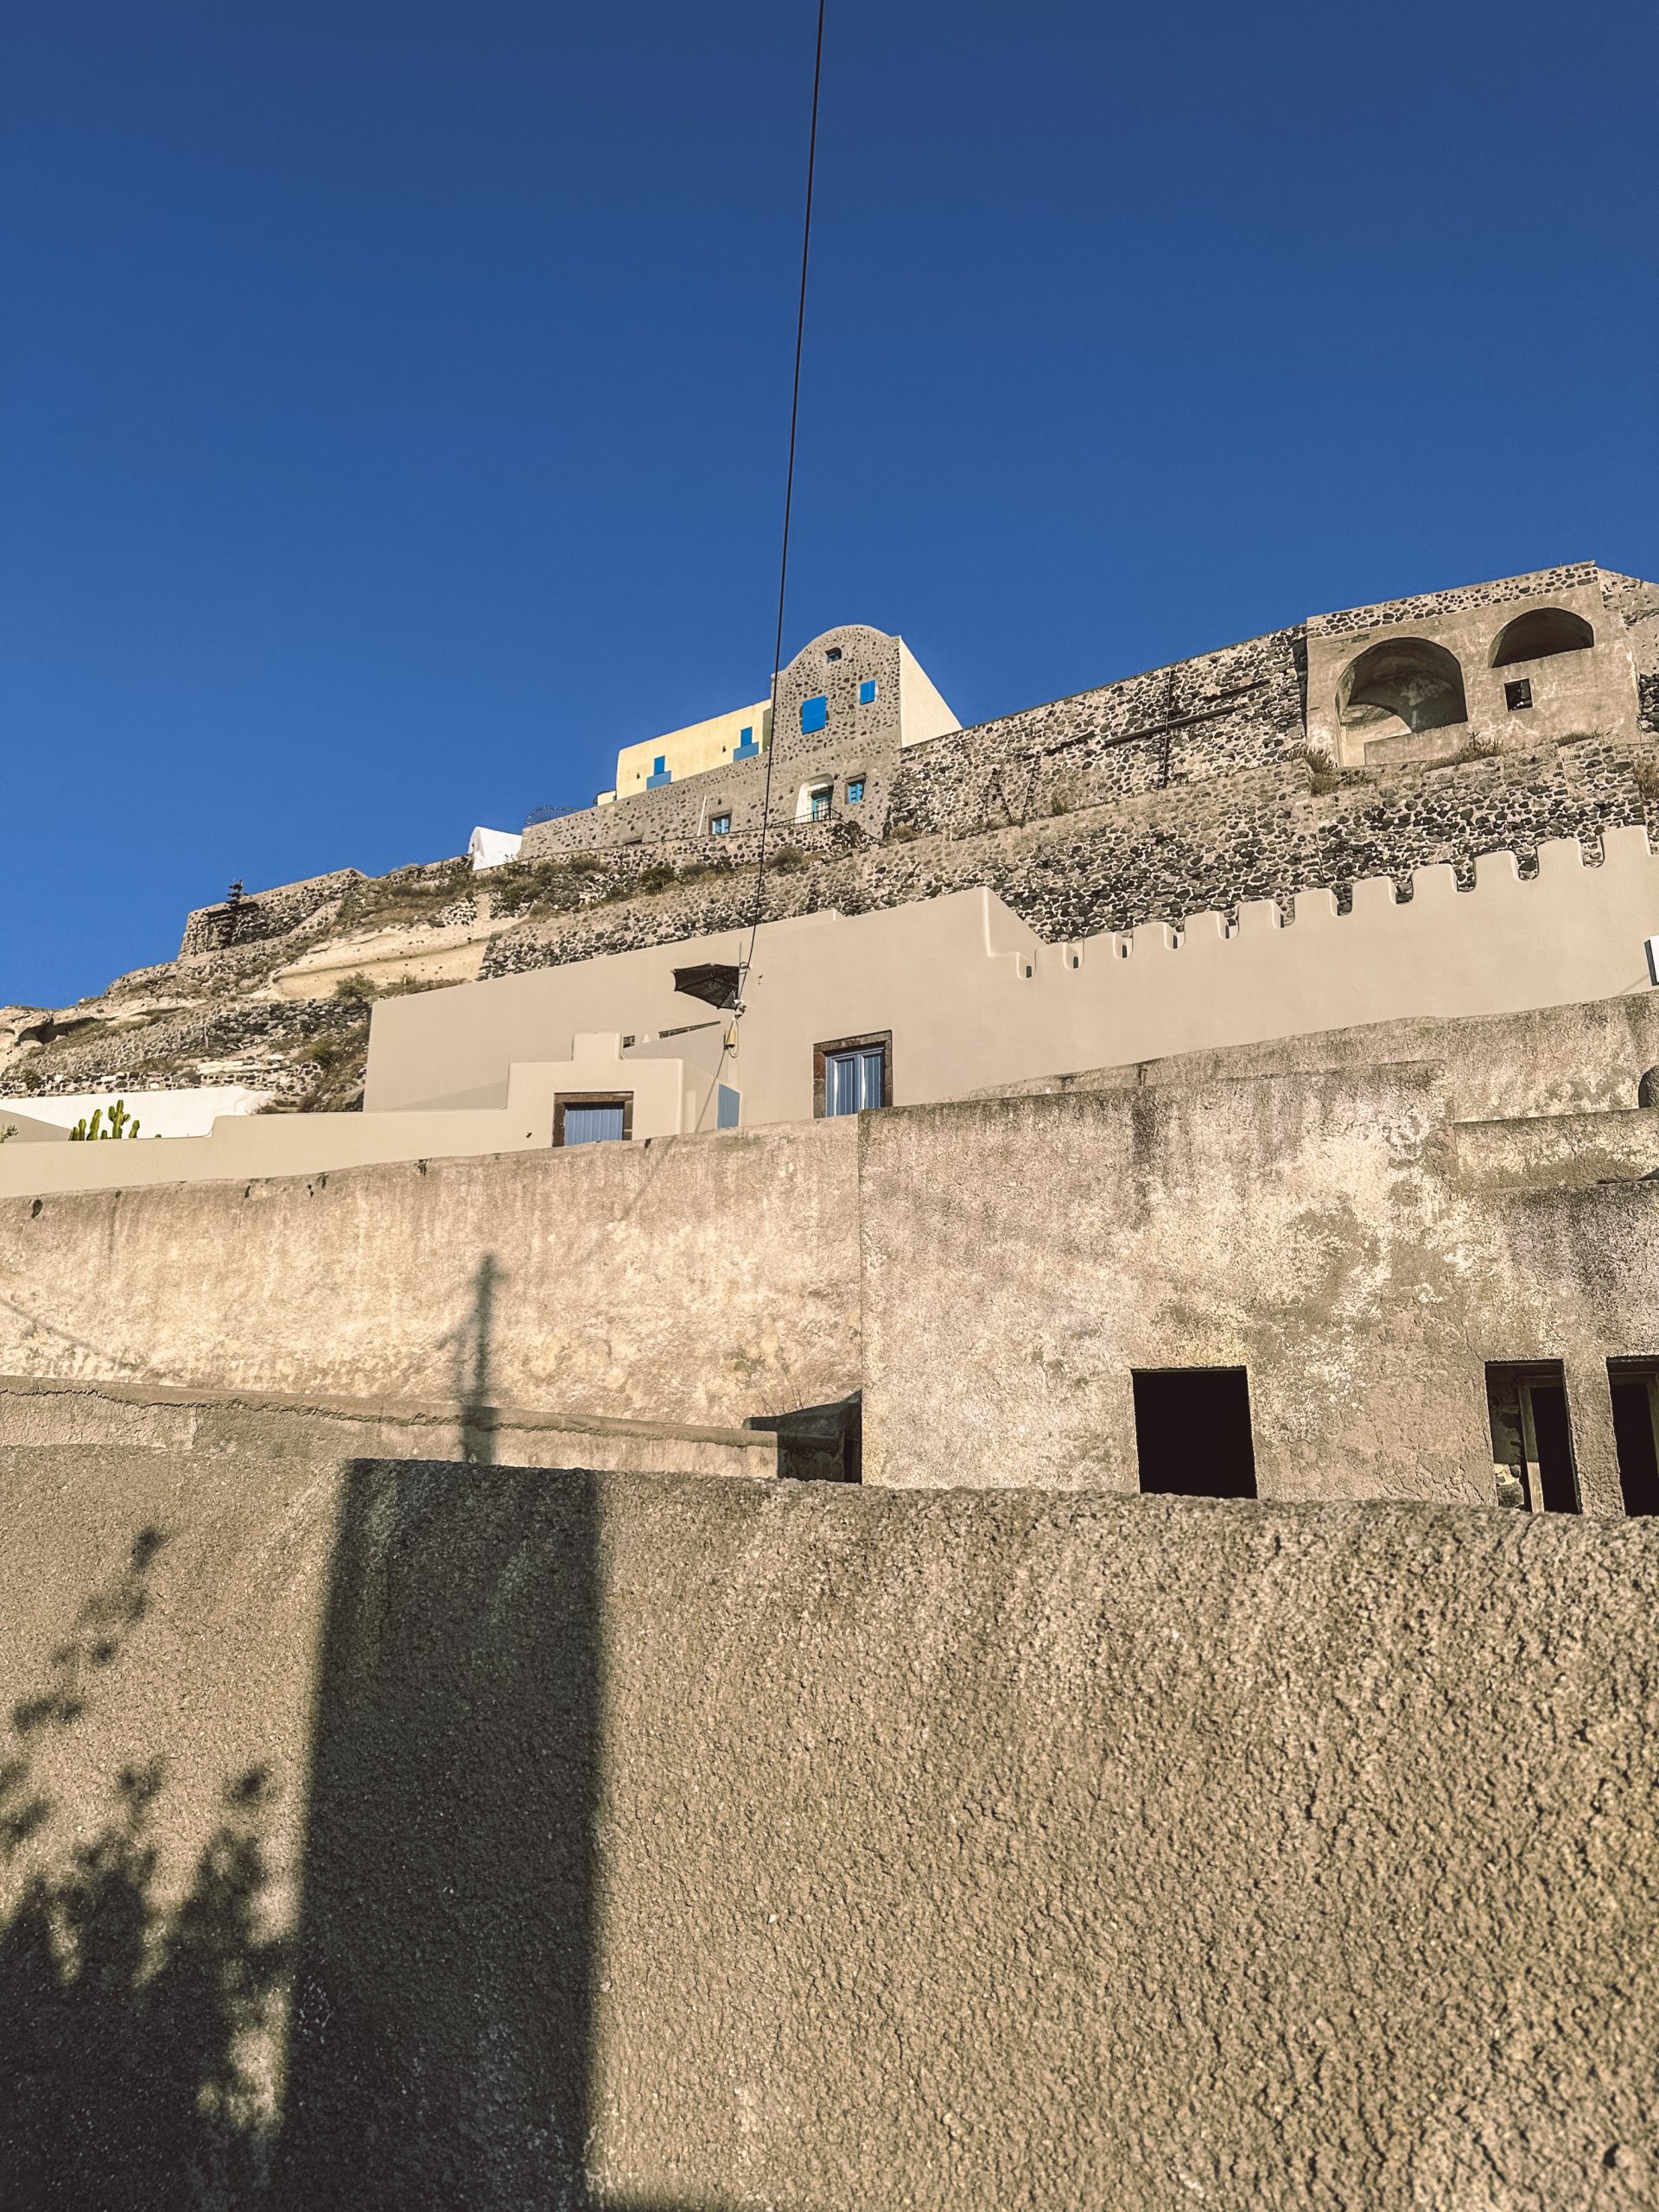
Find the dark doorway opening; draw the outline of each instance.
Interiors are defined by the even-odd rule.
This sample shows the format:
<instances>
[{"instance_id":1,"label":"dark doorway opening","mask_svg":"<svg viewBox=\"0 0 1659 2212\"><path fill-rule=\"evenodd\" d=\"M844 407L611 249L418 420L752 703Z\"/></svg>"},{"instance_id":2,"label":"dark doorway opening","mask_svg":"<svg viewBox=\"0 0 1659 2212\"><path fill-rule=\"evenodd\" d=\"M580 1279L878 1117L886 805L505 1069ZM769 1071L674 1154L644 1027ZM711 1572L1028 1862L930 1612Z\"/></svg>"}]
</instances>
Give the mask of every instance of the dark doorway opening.
<instances>
[{"instance_id":1,"label":"dark doorway opening","mask_svg":"<svg viewBox=\"0 0 1659 2212\"><path fill-rule=\"evenodd\" d=\"M1136 1371L1132 1375L1141 1491L1145 1494L1255 1499L1257 1495L1247 1376L1244 1368L1214 1369L1196 1368Z\"/></svg>"},{"instance_id":2,"label":"dark doorway opening","mask_svg":"<svg viewBox=\"0 0 1659 2212\"><path fill-rule=\"evenodd\" d=\"M744 1426L778 1436L778 1475L782 1478L861 1483L861 1392L855 1392L846 1398L776 1414L750 1417Z\"/></svg>"},{"instance_id":3,"label":"dark doorway opening","mask_svg":"<svg viewBox=\"0 0 1659 2212\"><path fill-rule=\"evenodd\" d=\"M1659 1513L1659 1361L1614 1360L1608 1363L1619 1481L1626 1513L1634 1516Z\"/></svg>"},{"instance_id":4,"label":"dark doorway opening","mask_svg":"<svg viewBox=\"0 0 1659 2212\"><path fill-rule=\"evenodd\" d=\"M1581 1511L1563 1368L1559 1361L1489 1363L1485 1368L1494 1468L1505 1473L1520 1492L1515 1501L1530 1510L1574 1513Z\"/></svg>"}]
</instances>

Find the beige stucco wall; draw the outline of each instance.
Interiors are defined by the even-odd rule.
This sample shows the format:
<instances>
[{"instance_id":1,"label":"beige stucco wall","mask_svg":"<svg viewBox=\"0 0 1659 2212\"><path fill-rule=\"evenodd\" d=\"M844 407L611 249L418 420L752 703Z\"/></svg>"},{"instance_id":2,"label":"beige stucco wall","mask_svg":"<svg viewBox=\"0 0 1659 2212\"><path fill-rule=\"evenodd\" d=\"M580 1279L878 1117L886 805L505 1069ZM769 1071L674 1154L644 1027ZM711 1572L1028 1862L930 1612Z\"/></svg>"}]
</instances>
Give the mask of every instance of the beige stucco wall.
<instances>
[{"instance_id":1,"label":"beige stucco wall","mask_svg":"<svg viewBox=\"0 0 1659 2212\"><path fill-rule=\"evenodd\" d=\"M350 1166L547 1148L553 1141L558 1095L632 1093L633 1140L639 1142L717 1126L716 1084L709 1072L668 1046L648 1046L637 1055L622 1051L620 1036L577 1033L565 1058L511 1067L501 1107L476 1109L220 1116L205 1136L75 1146L15 1157L0 1148L0 1194L32 1194L327 1173Z\"/></svg>"},{"instance_id":2,"label":"beige stucco wall","mask_svg":"<svg viewBox=\"0 0 1659 2212\"><path fill-rule=\"evenodd\" d=\"M1139 1482L1130 1382L1135 1368L1240 1363L1248 1369L1260 1490L1280 1500L1337 1497L1481 1502L1494 1496L1484 1377L1486 1361L1563 1360L1586 1510L1619 1513L1607 1358L1659 1356L1659 1185L1648 1180L1651 1112L1576 1118L1573 1129L1459 1128L1447 1078L1434 1068L1381 1066L912 1109L769 1130L349 1170L303 1178L0 1201L0 1372L352 1396L491 1401L588 1415L725 1425L863 1394L865 1481L934 1488L1024 1481L1132 1491ZM488 1391L470 1381L483 1343Z\"/></svg>"},{"instance_id":3,"label":"beige stucco wall","mask_svg":"<svg viewBox=\"0 0 1659 2212\"><path fill-rule=\"evenodd\" d=\"M118 1953L70 1999L27 1942L10 1946L12 2094L0 2160L16 2158L35 2095L67 2093L81 2124L48 2151L109 2212L191 2201L212 2139L175 2055L216 2066L211 1997L271 1978L259 1942L292 1943L246 2069L263 2087L264 2154L239 2203L495 2212L573 2202L632 2208L1163 2212L1186 2202L1287 2212L1466 2207L1631 2212L1653 2202L1659 1982L1649 1818L1657 1768L1650 1626L1659 1592L1656 1528L1408 1507L1248 1507L1033 1492L936 1496L366 1462L338 1473L156 1452L0 1454L0 1549L12 1567L0 1662L30 1727L4 1741L11 1789L41 1808L0 1877L9 1927L29 1879L72 1893L79 1844L154 1911L160 1946L213 1846L220 1910L197 1917L189 1969L135 2004ZM153 1765L159 1782L139 1834L154 1866L123 1857L117 1775Z\"/></svg>"},{"instance_id":4,"label":"beige stucco wall","mask_svg":"<svg viewBox=\"0 0 1659 2212\"><path fill-rule=\"evenodd\" d=\"M1606 1142L1579 1123L1567 1145L1550 1145L1537 1121L1507 1147L1482 1128L1466 1153L1439 1071L1408 1067L1075 1093L863 1118L861 1178L866 1482L906 1484L995 1484L1009 1445L1041 1483L1135 1489L1138 1481L1131 1376L1137 1368L1244 1366L1262 1496L1491 1499L1485 1362L1564 1361L1586 1510L1620 1512L1606 1359L1659 1356L1659 1185L1639 1179L1653 1154L1649 1113L1609 1116ZM1614 1182L1583 1189L1576 1152L1586 1145ZM1620 1147L1618 1129L1633 1122L1643 1141Z\"/></svg>"},{"instance_id":5,"label":"beige stucco wall","mask_svg":"<svg viewBox=\"0 0 1659 2212\"><path fill-rule=\"evenodd\" d=\"M903 639L898 640L900 694L899 743L904 747L961 728L958 719Z\"/></svg>"},{"instance_id":6,"label":"beige stucco wall","mask_svg":"<svg viewBox=\"0 0 1659 2212\"><path fill-rule=\"evenodd\" d=\"M764 749L770 735L771 701L765 700L621 748L618 753L614 796L620 800L645 789L657 758L661 757L676 781L728 765L741 740L741 732L746 726L753 730L755 742Z\"/></svg>"},{"instance_id":7,"label":"beige stucco wall","mask_svg":"<svg viewBox=\"0 0 1659 2212\"><path fill-rule=\"evenodd\" d=\"M1522 880L1511 855L1483 858L1475 889L1459 893L1450 868L1419 869L1406 904L1385 878L1359 882L1345 916L1329 893L1302 893L1288 927L1271 901L1244 906L1233 933L1217 915L1192 917L1179 933L1161 926L1046 946L990 892L980 888L855 918L824 912L762 926L746 992L747 1011L723 1078L741 1091L746 1125L804 1118L811 1115L815 1044L891 1029L893 1103L925 1103L1042 1076L1392 1020L1495 1014L1649 991L1642 940L1659 929L1659 861L1637 828L1607 832L1602 864L1589 867L1572 840L1542 845L1536 879ZM700 1019L699 1004L673 992L675 967L742 958L747 934L734 933L560 966L374 1007L365 1103L377 1109L499 1103L511 1062L563 1055L575 1030L607 1027L648 1034Z\"/></svg>"}]
</instances>

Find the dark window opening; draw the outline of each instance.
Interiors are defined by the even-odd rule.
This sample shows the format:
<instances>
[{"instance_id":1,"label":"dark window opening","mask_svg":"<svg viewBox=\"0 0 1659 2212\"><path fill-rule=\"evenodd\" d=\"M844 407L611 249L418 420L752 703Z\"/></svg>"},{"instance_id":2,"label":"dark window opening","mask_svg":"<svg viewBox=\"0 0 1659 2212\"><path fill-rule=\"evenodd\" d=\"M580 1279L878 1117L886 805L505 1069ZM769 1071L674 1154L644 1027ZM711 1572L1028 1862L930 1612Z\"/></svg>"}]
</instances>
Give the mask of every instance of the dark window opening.
<instances>
[{"instance_id":1,"label":"dark window opening","mask_svg":"<svg viewBox=\"0 0 1659 2212\"><path fill-rule=\"evenodd\" d=\"M842 657L842 649L837 647L826 648L824 658L827 662L838 662Z\"/></svg>"},{"instance_id":2,"label":"dark window opening","mask_svg":"<svg viewBox=\"0 0 1659 2212\"><path fill-rule=\"evenodd\" d=\"M632 1093L562 1094L556 1096L553 1140L555 1147L569 1147L586 1143L627 1140L631 1137Z\"/></svg>"},{"instance_id":3,"label":"dark window opening","mask_svg":"<svg viewBox=\"0 0 1659 2212\"><path fill-rule=\"evenodd\" d=\"M856 1483L861 1482L861 1393L856 1392L844 1399L775 1414L750 1417L745 1427L775 1434L778 1440L778 1473L780 1478Z\"/></svg>"},{"instance_id":4,"label":"dark window opening","mask_svg":"<svg viewBox=\"0 0 1659 2212\"><path fill-rule=\"evenodd\" d=\"M1257 1497L1247 1373L1243 1368L1214 1369L1192 1368L1137 1371L1132 1376L1141 1491L1148 1495L1246 1498Z\"/></svg>"},{"instance_id":5,"label":"dark window opening","mask_svg":"<svg viewBox=\"0 0 1659 2212\"><path fill-rule=\"evenodd\" d=\"M1625 1511L1631 1516L1659 1515L1659 1361L1614 1360L1608 1362L1618 1475Z\"/></svg>"},{"instance_id":6,"label":"dark window opening","mask_svg":"<svg viewBox=\"0 0 1659 2212\"><path fill-rule=\"evenodd\" d=\"M1561 1362L1489 1363L1486 1376L1493 1464L1499 1500L1535 1511L1579 1513L1580 1506L1564 1374Z\"/></svg>"},{"instance_id":7,"label":"dark window opening","mask_svg":"<svg viewBox=\"0 0 1659 2212\"><path fill-rule=\"evenodd\" d=\"M1509 711L1529 709L1533 705L1531 680L1523 678L1503 683L1506 708Z\"/></svg>"},{"instance_id":8,"label":"dark window opening","mask_svg":"<svg viewBox=\"0 0 1659 2212\"><path fill-rule=\"evenodd\" d=\"M892 1100L891 1031L839 1040L814 1047L814 1113L818 1117L835 1117L889 1106Z\"/></svg>"},{"instance_id":9,"label":"dark window opening","mask_svg":"<svg viewBox=\"0 0 1659 2212\"><path fill-rule=\"evenodd\" d=\"M1646 1109L1659 1106L1659 1066L1645 1071L1638 1081L1637 1105Z\"/></svg>"}]
</instances>

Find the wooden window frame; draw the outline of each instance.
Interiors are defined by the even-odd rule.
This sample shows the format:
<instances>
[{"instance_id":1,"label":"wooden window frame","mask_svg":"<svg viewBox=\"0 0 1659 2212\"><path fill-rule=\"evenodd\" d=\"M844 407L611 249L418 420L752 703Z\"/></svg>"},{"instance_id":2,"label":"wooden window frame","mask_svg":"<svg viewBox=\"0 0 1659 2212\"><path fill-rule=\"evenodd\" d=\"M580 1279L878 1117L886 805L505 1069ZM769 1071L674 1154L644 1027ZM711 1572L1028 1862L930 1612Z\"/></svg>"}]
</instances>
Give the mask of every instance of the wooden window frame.
<instances>
[{"instance_id":1,"label":"wooden window frame","mask_svg":"<svg viewBox=\"0 0 1659 2212\"><path fill-rule=\"evenodd\" d=\"M826 1118L827 1061L830 1055L881 1047L883 1052L883 1077L881 1108L889 1108L893 1103L893 1032L889 1030L822 1042L813 1047L813 1117Z\"/></svg>"},{"instance_id":2,"label":"wooden window frame","mask_svg":"<svg viewBox=\"0 0 1659 2212\"><path fill-rule=\"evenodd\" d=\"M582 1108L620 1105L623 1110L622 1141L632 1141L633 1092L613 1090L601 1093L558 1093L555 1096L552 1144L554 1148L567 1148L564 1133L566 1108L571 1106Z\"/></svg>"}]
</instances>

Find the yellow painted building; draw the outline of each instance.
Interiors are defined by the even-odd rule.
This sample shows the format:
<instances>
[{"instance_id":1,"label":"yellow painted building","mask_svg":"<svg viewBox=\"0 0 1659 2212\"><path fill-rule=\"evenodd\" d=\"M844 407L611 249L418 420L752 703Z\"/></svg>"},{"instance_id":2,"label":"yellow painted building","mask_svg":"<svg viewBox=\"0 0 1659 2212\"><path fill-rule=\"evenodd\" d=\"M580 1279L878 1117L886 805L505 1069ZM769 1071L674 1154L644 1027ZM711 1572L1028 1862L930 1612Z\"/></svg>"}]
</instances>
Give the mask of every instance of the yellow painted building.
<instances>
[{"instance_id":1,"label":"yellow painted building","mask_svg":"<svg viewBox=\"0 0 1659 2212\"><path fill-rule=\"evenodd\" d=\"M728 765L734 760L757 757L770 739L770 701L758 702L620 749L615 786L613 791L600 794L600 804L632 796L663 782L676 781Z\"/></svg>"}]
</instances>

